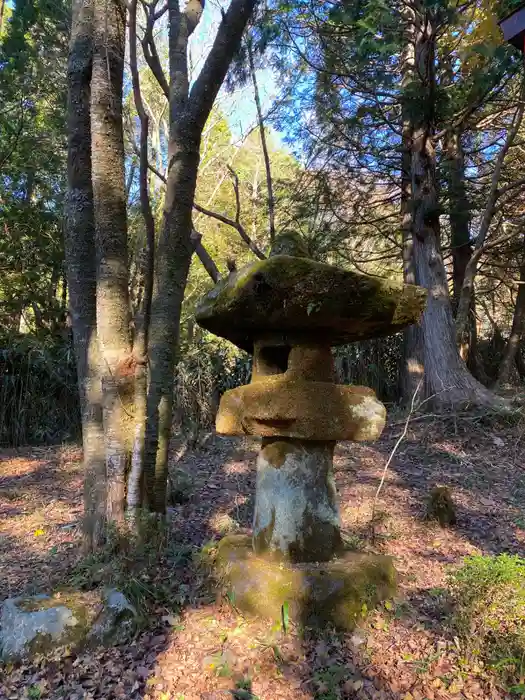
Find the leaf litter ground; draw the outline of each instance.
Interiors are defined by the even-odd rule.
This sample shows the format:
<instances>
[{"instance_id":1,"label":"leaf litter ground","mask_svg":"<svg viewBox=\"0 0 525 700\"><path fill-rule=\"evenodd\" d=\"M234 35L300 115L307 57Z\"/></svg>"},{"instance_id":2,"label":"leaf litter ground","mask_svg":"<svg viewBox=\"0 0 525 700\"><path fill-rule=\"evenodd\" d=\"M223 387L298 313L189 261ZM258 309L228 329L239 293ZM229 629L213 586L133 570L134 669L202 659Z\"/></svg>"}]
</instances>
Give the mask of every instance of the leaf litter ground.
<instances>
[{"instance_id":1,"label":"leaf litter ground","mask_svg":"<svg viewBox=\"0 0 525 700\"><path fill-rule=\"evenodd\" d=\"M229 697L268 700L333 700L358 699L443 700L449 698L493 700L510 697L491 672L467 655L447 623L446 571L468 554L509 552L523 554L525 539L525 474L523 426L494 426L477 417L456 417L448 419L416 418L390 467L371 523L372 503L387 458L403 426L394 421L375 445L338 444L334 462L345 536L354 547L394 555L400 578L399 595L371 614L352 634L279 628L267 622L243 618L228 600L213 596L201 570L190 564L191 554L225 533L249 528L253 504L255 443L214 437L204 448L182 455L175 466L190 476L191 486L188 502L169 508L168 555L160 560L154 571L129 575L139 597L142 590L156 595L146 626L132 643L111 649L91 649L64 657L37 658L30 663L0 667L0 699L45 698L76 700L124 698L151 700L225 700ZM46 592L68 580L81 561L79 524L82 513L81 452L74 447L3 451L0 455L0 599L23 593ZM424 520L424 502L435 483L451 486L459 511L455 529L445 529Z\"/></svg>"}]
</instances>

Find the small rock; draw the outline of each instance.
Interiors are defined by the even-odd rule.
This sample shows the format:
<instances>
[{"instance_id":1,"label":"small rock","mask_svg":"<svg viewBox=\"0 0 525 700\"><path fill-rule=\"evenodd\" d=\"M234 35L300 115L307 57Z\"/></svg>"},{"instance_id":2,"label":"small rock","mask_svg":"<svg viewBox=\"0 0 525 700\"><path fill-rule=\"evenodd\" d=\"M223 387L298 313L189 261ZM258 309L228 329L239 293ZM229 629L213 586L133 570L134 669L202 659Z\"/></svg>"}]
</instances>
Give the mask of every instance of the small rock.
<instances>
[{"instance_id":1,"label":"small rock","mask_svg":"<svg viewBox=\"0 0 525 700\"><path fill-rule=\"evenodd\" d=\"M12 661L23 659L50 649L63 651L64 655L69 651L91 640L108 642L119 641L127 634L136 617L136 611L123 594L115 589L108 589L101 595L96 592L61 591L51 595L43 594L32 596L7 599L0 605L0 659Z\"/></svg>"},{"instance_id":2,"label":"small rock","mask_svg":"<svg viewBox=\"0 0 525 700\"><path fill-rule=\"evenodd\" d=\"M0 652L2 660L14 660L27 656L33 647L38 646L39 641L53 645L66 642L71 636L72 629L81 623L69 608L64 605L52 605L52 597L45 595L38 595L27 598L20 597L6 600L2 605L0 611Z\"/></svg>"}]
</instances>

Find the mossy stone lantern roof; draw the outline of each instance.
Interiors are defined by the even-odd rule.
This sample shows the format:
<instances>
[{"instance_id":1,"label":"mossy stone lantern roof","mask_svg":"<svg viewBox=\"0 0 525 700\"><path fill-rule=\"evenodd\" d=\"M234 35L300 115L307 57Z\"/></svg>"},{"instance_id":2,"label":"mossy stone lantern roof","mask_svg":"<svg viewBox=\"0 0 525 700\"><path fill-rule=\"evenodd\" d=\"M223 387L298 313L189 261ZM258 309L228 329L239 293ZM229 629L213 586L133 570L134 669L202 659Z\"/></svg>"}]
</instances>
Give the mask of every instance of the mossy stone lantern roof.
<instances>
[{"instance_id":1,"label":"mossy stone lantern roof","mask_svg":"<svg viewBox=\"0 0 525 700\"><path fill-rule=\"evenodd\" d=\"M396 333L419 319L426 303L426 289L362 274L317 262L305 257L280 253L245 266L217 284L201 301L196 310L196 321L204 328L249 352L253 351L254 341L266 337L278 338L288 344L301 344L338 345Z\"/></svg>"}]
</instances>

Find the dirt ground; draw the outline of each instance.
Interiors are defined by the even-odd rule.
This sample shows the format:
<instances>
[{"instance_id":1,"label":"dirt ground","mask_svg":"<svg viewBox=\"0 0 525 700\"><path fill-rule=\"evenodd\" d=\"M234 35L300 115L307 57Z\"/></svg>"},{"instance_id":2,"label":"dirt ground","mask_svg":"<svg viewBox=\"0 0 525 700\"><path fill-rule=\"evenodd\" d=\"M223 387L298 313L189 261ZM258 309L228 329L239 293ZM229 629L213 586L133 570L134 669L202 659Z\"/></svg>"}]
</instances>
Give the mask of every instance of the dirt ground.
<instances>
[{"instance_id":1,"label":"dirt ground","mask_svg":"<svg viewBox=\"0 0 525 700\"><path fill-rule=\"evenodd\" d=\"M372 504L387 458L403 429L403 421L393 420L380 441L372 445L339 444L336 451L335 470L345 535L354 546L393 555L400 578L399 595L373 614L352 634L321 633L272 627L268 622L243 618L226 599L214 599L187 556L231 529L249 529L253 503L255 445L215 437L205 448L185 454L176 465L191 474L193 485L189 501L170 509L169 536L179 554L161 564L155 573L157 585L168 584L175 606L159 605L147 628L130 645L109 649L94 649L64 658L41 658L30 664L0 668L0 698L63 698L69 700L128 698L135 700L224 700L231 698L270 700L318 700L359 699L442 700L449 698L496 700L509 696L483 664L470 659L450 628L442 596L448 569L472 553L525 553L525 471L523 425L496 424L468 415L443 420L430 416L416 417L389 468L377 506L374 529L370 525ZM0 452L0 599L22 593L48 592L65 581L78 566L82 509L82 479L79 448L62 447ZM458 523L452 530L424 520L425 500L434 484L451 486L458 509Z\"/></svg>"}]
</instances>

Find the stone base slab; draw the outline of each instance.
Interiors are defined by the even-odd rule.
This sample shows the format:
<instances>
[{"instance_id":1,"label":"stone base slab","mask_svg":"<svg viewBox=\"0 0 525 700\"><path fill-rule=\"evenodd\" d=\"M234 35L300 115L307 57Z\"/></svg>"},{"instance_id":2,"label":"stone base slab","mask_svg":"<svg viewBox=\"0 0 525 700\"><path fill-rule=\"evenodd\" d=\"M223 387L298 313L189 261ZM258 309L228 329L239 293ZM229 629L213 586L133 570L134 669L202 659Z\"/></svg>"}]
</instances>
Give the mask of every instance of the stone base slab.
<instances>
[{"instance_id":1,"label":"stone base slab","mask_svg":"<svg viewBox=\"0 0 525 700\"><path fill-rule=\"evenodd\" d=\"M276 621L281 620L283 605L287 604L290 620L307 627L323 627L330 624L340 629L352 630L367 611L396 592L396 574L391 557L386 556L347 552L339 558L329 562L306 564L289 564L277 561L268 555L255 555L252 549L251 537L244 535L229 535L219 542L214 564L216 575L228 592L230 598L238 609L244 612Z\"/></svg>"}]
</instances>

